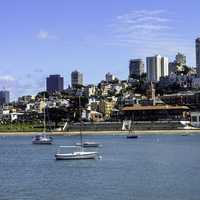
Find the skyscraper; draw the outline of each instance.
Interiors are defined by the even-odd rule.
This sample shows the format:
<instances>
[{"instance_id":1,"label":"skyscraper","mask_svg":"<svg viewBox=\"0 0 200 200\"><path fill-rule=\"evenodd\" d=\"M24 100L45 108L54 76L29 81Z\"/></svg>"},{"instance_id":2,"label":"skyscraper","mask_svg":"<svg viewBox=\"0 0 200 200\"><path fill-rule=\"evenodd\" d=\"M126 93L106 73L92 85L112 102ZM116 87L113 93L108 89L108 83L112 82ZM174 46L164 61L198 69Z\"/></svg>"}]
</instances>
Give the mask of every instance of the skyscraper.
<instances>
[{"instance_id":1,"label":"skyscraper","mask_svg":"<svg viewBox=\"0 0 200 200\"><path fill-rule=\"evenodd\" d=\"M152 57L148 57L146 58L147 72L147 76L149 81L159 81L159 79L161 75L161 56L159 55L157 55Z\"/></svg>"},{"instance_id":2,"label":"skyscraper","mask_svg":"<svg viewBox=\"0 0 200 200\"><path fill-rule=\"evenodd\" d=\"M197 76L200 77L200 38L197 38L195 42L196 44L196 64Z\"/></svg>"},{"instance_id":3,"label":"skyscraper","mask_svg":"<svg viewBox=\"0 0 200 200\"><path fill-rule=\"evenodd\" d=\"M6 104L8 104L10 101L10 95L9 91L5 90L1 90L3 91L0 91L0 103L1 105Z\"/></svg>"},{"instance_id":4,"label":"skyscraper","mask_svg":"<svg viewBox=\"0 0 200 200\"><path fill-rule=\"evenodd\" d=\"M49 75L51 76L47 77L46 81L46 85L47 91L51 93L59 91L62 91L64 86L64 81L63 77L62 77L59 75Z\"/></svg>"},{"instance_id":5,"label":"skyscraper","mask_svg":"<svg viewBox=\"0 0 200 200\"><path fill-rule=\"evenodd\" d=\"M169 69L168 65L169 63L169 59L166 57L162 57L161 60L161 76L167 76L169 74L169 70L167 69Z\"/></svg>"},{"instance_id":6,"label":"skyscraper","mask_svg":"<svg viewBox=\"0 0 200 200\"><path fill-rule=\"evenodd\" d=\"M129 78L136 78L136 79L140 77L143 72L144 74L144 63L142 59L133 59L129 61Z\"/></svg>"},{"instance_id":7,"label":"skyscraper","mask_svg":"<svg viewBox=\"0 0 200 200\"><path fill-rule=\"evenodd\" d=\"M77 86L78 85L83 85L83 74L76 70L72 72L71 75L71 85L73 88Z\"/></svg>"},{"instance_id":8,"label":"skyscraper","mask_svg":"<svg viewBox=\"0 0 200 200\"><path fill-rule=\"evenodd\" d=\"M108 72L108 74L107 72L105 76L106 82L108 82L109 83L115 80L115 76L112 74Z\"/></svg>"},{"instance_id":9,"label":"skyscraper","mask_svg":"<svg viewBox=\"0 0 200 200\"><path fill-rule=\"evenodd\" d=\"M157 55L152 57L148 57L146 58L147 72L147 76L149 81L159 81L160 77L163 76L167 76L168 74L168 58L166 57L162 57L159 55Z\"/></svg>"}]
</instances>

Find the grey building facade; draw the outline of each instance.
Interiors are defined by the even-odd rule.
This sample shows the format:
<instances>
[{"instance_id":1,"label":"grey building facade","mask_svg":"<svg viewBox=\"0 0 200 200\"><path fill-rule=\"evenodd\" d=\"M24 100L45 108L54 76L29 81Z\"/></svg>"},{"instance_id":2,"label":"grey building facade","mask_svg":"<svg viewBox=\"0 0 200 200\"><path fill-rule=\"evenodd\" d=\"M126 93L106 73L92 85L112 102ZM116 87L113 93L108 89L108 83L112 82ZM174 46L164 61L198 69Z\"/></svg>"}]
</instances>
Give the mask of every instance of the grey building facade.
<instances>
[{"instance_id":1,"label":"grey building facade","mask_svg":"<svg viewBox=\"0 0 200 200\"><path fill-rule=\"evenodd\" d=\"M196 46L196 66L197 76L200 77L200 38L197 38L195 42Z\"/></svg>"},{"instance_id":2,"label":"grey building facade","mask_svg":"<svg viewBox=\"0 0 200 200\"><path fill-rule=\"evenodd\" d=\"M10 101L10 92L6 90L2 90L1 92L0 90L0 103L1 105L6 104L8 104Z\"/></svg>"},{"instance_id":3,"label":"grey building facade","mask_svg":"<svg viewBox=\"0 0 200 200\"><path fill-rule=\"evenodd\" d=\"M129 62L129 78L139 78L144 72L144 61L141 59L131 59Z\"/></svg>"},{"instance_id":4,"label":"grey building facade","mask_svg":"<svg viewBox=\"0 0 200 200\"><path fill-rule=\"evenodd\" d=\"M64 89L64 81L63 77L62 77L59 75L49 75L51 76L47 77L46 82L46 87L47 91L51 93L61 91Z\"/></svg>"},{"instance_id":5,"label":"grey building facade","mask_svg":"<svg viewBox=\"0 0 200 200\"><path fill-rule=\"evenodd\" d=\"M83 74L76 70L72 72L71 75L71 85L73 88L77 86L78 85L83 85Z\"/></svg>"}]
</instances>

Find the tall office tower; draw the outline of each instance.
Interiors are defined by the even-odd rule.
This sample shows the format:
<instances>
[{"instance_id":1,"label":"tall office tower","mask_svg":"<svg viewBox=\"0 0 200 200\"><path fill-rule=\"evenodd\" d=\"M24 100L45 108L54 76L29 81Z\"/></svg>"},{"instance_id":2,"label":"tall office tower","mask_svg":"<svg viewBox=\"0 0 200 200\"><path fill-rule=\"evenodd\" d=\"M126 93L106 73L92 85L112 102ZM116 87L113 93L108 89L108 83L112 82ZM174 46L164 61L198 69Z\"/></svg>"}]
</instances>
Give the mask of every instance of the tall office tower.
<instances>
[{"instance_id":1,"label":"tall office tower","mask_svg":"<svg viewBox=\"0 0 200 200\"><path fill-rule=\"evenodd\" d=\"M115 76L112 74L108 72L108 74L107 72L105 76L106 82L110 83L108 82L111 82L115 80Z\"/></svg>"},{"instance_id":2,"label":"tall office tower","mask_svg":"<svg viewBox=\"0 0 200 200\"><path fill-rule=\"evenodd\" d=\"M169 69L168 64L169 66L169 59L166 57L162 57L161 60L161 76L167 76L169 74L169 70L167 69Z\"/></svg>"},{"instance_id":3,"label":"tall office tower","mask_svg":"<svg viewBox=\"0 0 200 200\"><path fill-rule=\"evenodd\" d=\"M169 62L168 66L168 70L169 74L173 74L171 73L175 74L177 71L177 65L176 61L172 62Z\"/></svg>"},{"instance_id":4,"label":"tall office tower","mask_svg":"<svg viewBox=\"0 0 200 200\"><path fill-rule=\"evenodd\" d=\"M197 38L195 42L196 44L196 66L197 76L200 77L200 38Z\"/></svg>"},{"instance_id":5,"label":"tall office tower","mask_svg":"<svg viewBox=\"0 0 200 200\"><path fill-rule=\"evenodd\" d=\"M129 78L136 78L136 79L140 77L142 74L143 72L144 74L144 61L141 59L133 59L129 61Z\"/></svg>"},{"instance_id":6,"label":"tall office tower","mask_svg":"<svg viewBox=\"0 0 200 200\"><path fill-rule=\"evenodd\" d=\"M9 91L5 90L1 90L3 91L0 91L0 103L1 105L6 104L8 104L10 101L10 95Z\"/></svg>"},{"instance_id":7,"label":"tall office tower","mask_svg":"<svg viewBox=\"0 0 200 200\"><path fill-rule=\"evenodd\" d=\"M50 75L50 76L46 78L46 87L47 91L51 93L55 92L62 91L64 87L64 81L63 77L62 77L59 75Z\"/></svg>"},{"instance_id":8,"label":"tall office tower","mask_svg":"<svg viewBox=\"0 0 200 200\"><path fill-rule=\"evenodd\" d=\"M161 75L161 56L159 55L158 55L151 57L147 57L146 60L147 72L147 76L149 81L159 81L159 79Z\"/></svg>"},{"instance_id":9,"label":"tall office tower","mask_svg":"<svg viewBox=\"0 0 200 200\"><path fill-rule=\"evenodd\" d=\"M83 74L79 72L76 70L72 72L71 75L71 85L73 88L77 86L78 85L83 85Z\"/></svg>"},{"instance_id":10,"label":"tall office tower","mask_svg":"<svg viewBox=\"0 0 200 200\"><path fill-rule=\"evenodd\" d=\"M182 65L186 65L186 56L184 54L178 53L177 54L175 58L176 62L176 63Z\"/></svg>"}]
</instances>

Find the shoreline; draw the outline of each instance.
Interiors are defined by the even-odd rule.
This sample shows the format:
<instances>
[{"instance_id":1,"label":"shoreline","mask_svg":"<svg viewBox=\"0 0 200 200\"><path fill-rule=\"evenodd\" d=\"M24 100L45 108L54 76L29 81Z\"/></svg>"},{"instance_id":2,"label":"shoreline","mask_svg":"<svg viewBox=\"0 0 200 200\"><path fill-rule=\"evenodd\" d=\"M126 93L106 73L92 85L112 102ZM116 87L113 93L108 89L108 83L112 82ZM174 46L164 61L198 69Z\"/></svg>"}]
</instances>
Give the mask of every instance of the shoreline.
<instances>
[{"instance_id":1,"label":"shoreline","mask_svg":"<svg viewBox=\"0 0 200 200\"><path fill-rule=\"evenodd\" d=\"M193 133L196 134L200 134L200 129L188 129L190 130L182 129L176 129L174 130L137 130L134 132L138 135L173 135L189 134ZM118 136L122 135L128 135L129 133L129 131L118 131L112 130L114 131L82 131L82 135L86 135L95 136L100 135L98 136L105 135L114 135ZM42 132L0 132L0 136L32 136L40 133ZM80 132L78 131L75 131L71 132L47 132L48 135L55 136L75 136L80 135Z\"/></svg>"}]
</instances>

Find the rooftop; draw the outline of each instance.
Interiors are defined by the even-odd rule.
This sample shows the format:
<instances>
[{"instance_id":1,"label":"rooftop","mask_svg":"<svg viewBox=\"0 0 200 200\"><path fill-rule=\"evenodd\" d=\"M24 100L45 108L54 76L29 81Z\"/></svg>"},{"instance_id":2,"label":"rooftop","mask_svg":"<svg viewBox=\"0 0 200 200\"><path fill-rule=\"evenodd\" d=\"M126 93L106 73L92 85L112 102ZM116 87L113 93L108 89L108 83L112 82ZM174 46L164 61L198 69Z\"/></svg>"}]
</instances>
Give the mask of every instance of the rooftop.
<instances>
[{"instance_id":1,"label":"rooftop","mask_svg":"<svg viewBox=\"0 0 200 200\"><path fill-rule=\"evenodd\" d=\"M177 106L167 105L151 106L152 105L145 106L139 105L135 105L133 106L128 106L123 108L122 111L132 111L147 110L189 110L189 107L185 106Z\"/></svg>"}]
</instances>

